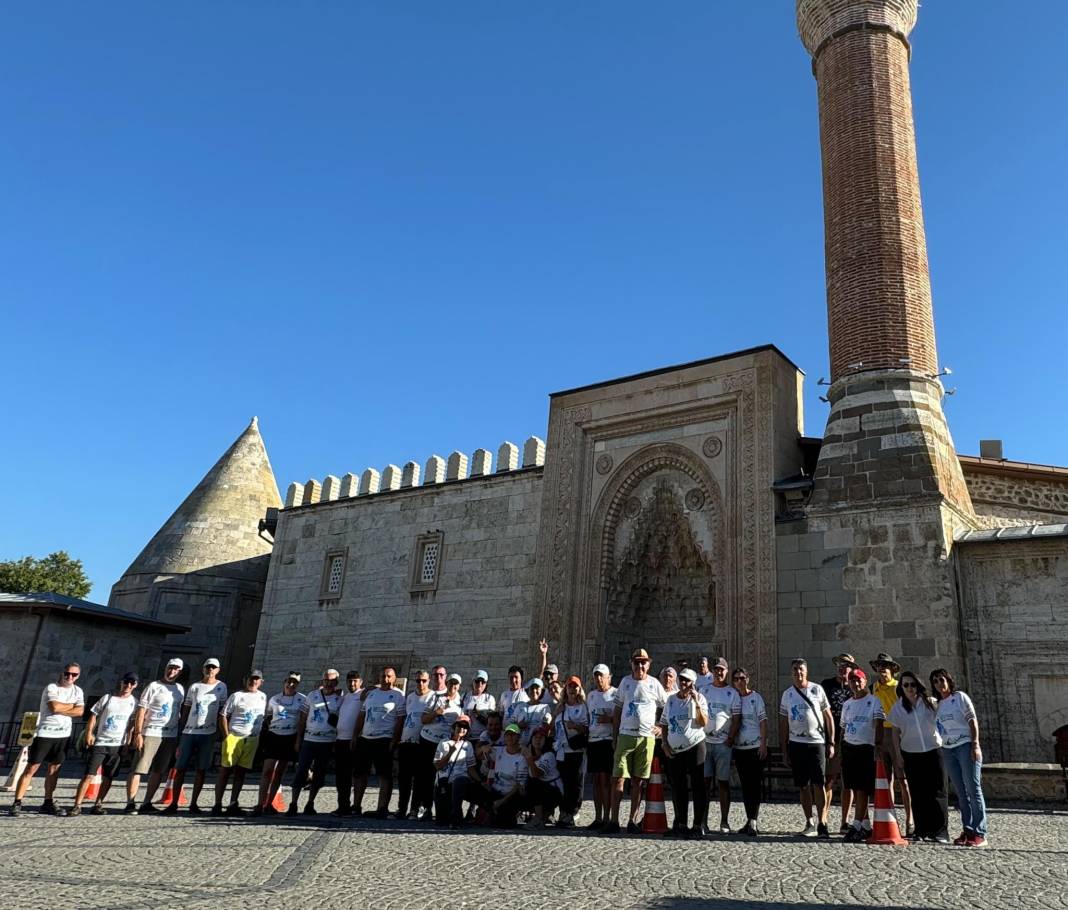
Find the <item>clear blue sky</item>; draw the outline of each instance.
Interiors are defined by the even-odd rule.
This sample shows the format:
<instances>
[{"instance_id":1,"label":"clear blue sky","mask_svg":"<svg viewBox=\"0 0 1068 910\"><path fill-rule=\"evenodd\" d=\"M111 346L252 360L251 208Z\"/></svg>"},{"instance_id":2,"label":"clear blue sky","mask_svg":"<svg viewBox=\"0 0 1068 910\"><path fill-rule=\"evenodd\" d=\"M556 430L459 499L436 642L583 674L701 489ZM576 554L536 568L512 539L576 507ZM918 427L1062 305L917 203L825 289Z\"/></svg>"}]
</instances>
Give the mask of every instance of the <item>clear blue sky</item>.
<instances>
[{"instance_id":1,"label":"clear blue sky","mask_svg":"<svg viewBox=\"0 0 1068 910\"><path fill-rule=\"evenodd\" d=\"M401 2L143 4L55 3L8 6L0 39L4 76L0 97L0 301L3 317L0 559L64 548L84 560L99 601L152 534L256 413L280 484L306 479L544 435L550 391L771 342L807 371L806 429L819 434L827 414L815 382L827 369L816 87L787 2L710 2L410 0ZM1068 40L1068 4L1033 0L1019 13L1003 4L927 3L912 38L914 95L940 351L959 391L946 405L958 450L976 454L979 437L1004 437L1008 458L1068 465L1065 341L1068 108L1063 60Z\"/></svg>"}]
</instances>

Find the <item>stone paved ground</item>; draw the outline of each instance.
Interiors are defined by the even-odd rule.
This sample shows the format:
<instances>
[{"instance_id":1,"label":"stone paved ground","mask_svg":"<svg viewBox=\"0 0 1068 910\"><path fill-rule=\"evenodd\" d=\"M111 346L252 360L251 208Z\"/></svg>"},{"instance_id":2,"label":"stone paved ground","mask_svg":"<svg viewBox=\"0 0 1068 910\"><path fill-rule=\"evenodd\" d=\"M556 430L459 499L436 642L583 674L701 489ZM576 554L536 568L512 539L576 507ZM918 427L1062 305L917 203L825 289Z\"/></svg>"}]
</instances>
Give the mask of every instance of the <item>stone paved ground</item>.
<instances>
[{"instance_id":1,"label":"stone paved ground","mask_svg":"<svg viewBox=\"0 0 1068 910\"><path fill-rule=\"evenodd\" d=\"M79 910L180 907L184 910L247 908L436 908L591 908L673 910L712 906L729 910L767 910L798 905L894 908L1068 908L1068 811L1019 808L992 810L990 849L978 850L927 845L893 848L802 841L791 834L799 828L799 809L781 803L766 806L762 818L767 834L755 841L735 837L677 843L650 837L601 837L578 831L452 833L410 822L337 821L330 817L255 820L205 817L91 816L64 819L36 814L40 790L37 785L20 818L0 817L0 895L3 907ZM65 781L59 802L70 806L73 787ZM333 809L332 800L319 799L320 809Z\"/></svg>"}]
</instances>

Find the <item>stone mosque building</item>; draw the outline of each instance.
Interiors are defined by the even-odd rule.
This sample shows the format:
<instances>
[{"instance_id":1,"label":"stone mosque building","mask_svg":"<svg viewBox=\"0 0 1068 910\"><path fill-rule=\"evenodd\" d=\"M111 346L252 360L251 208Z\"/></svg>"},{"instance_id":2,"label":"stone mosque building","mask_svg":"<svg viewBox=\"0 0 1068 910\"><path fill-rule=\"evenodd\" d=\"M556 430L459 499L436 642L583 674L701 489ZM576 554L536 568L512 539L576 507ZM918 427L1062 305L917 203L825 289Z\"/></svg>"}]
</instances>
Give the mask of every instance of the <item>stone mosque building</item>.
<instances>
[{"instance_id":1,"label":"stone mosque building","mask_svg":"<svg viewBox=\"0 0 1068 910\"><path fill-rule=\"evenodd\" d=\"M831 410L822 437L803 435L801 369L771 345L550 394L547 434L515 443L290 485L282 503L255 419L115 584L109 606L191 629L170 635L166 649L197 663L210 652L221 657L234 683L253 660L275 684L292 668L315 680L324 666L359 667L367 678L388 661L403 675L438 660L468 677L477 667L489 670L493 692L505 688L505 669L514 662L536 668L537 640L548 637L554 662L584 675L601 659L623 674L632 647L646 646L656 666L718 653L751 670L757 687L773 700L788 680L790 658L807 655L817 678L831 673L830 656L847 649L866 662L881 650L921 673L946 665L974 697L984 722L988 760L1051 761L1054 731L1068 721L1068 469L1005 461L994 446L979 457L957 455L943 409L912 116L909 66L917 0L797 0L797 22L818 90L824 197Z\"/></svg>"}]
</instances>

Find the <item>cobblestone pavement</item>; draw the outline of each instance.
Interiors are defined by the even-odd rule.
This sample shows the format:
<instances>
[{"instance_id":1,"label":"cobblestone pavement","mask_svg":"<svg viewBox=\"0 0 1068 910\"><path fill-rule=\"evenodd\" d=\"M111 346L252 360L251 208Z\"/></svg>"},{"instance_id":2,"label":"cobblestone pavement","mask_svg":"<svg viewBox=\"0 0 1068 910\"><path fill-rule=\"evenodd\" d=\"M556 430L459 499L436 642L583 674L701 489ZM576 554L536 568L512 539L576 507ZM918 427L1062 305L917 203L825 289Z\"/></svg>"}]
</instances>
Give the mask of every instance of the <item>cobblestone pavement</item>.
<instances>
[{"instance_id":1,"label":"cobblestone pavement","mask_svg":"<svg viewBox=\"0 0 1068 910\"><path fill-rule=\"evenodd\" d=\"M780 802L763 808L762 824L767 833L756 840L720 836L701 843L666 841L656 837L598 836L581 830L529 832L450 832L415 822L338 820L328 816L270 819L114 815L61 818L38 815L40 787L36 785L18 819L0 815L0 896L7 907L73 910L180 907L184 910L231 908L457 908L461 907L677 910L713 906L727 910L766 910L801 905L894 908L1068 908L1068 811L1018 808L991 810L991 847L979 850L924 844L903 848L858 846L798 839L800 810ZM64 781L58 802L70 806L73 787ZM317 802L324 812L335 807L326 789ZM376 794L368 792L364 804L371 807Z\"/></svg>"}]
</instances>

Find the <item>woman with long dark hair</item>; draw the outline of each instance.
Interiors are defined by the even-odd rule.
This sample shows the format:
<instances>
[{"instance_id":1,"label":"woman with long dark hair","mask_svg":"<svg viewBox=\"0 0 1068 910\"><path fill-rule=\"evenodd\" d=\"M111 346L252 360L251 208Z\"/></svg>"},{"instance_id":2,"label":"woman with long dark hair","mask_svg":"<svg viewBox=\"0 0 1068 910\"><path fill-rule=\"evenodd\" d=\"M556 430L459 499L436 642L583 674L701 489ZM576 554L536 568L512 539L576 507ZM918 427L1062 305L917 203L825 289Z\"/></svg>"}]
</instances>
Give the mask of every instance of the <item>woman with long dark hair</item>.
<instances>
[{"instance_id":1,"label":"woman with long dark hair","mask_svg":"<svg viewBox=\"0 0 1068 910\"><path fill-rule=\"evenodd\" d=\"M944 831L946 821L942 803L945 797L944 774L941 752L941 739L937 729L936 704L916 675L909 670L901 674L898 686L898 700L891 709L888 719L893 725L893 734L897 747L896 752L902 756L902 765L896 769L907 778L912 799L912 807L915 826L914 838L949 843Z\"/></svg>"},{"instance_id":2,"label":"woman with long dark hair","mask_svg":"<svg viewBox=\"0 0 1068 910\"><path fill-rule=\"evenodd\" d=\"M581 804L582 796L583 773L590 726L590 715L581 681L578 676L570 676L566 682L563 696L554 707L555 721L555 736L560 773L563 781L563 798L558 827L572 827Z\"/></svg>"},{"instance_id":3,"label":"woman with long dark hair","mask_svg":"<svg viewBox=\"0 0 1068 910\"><path fill-rule=\"evenodd\" d=\"M979 739L979 728L973 703L967 694L957 689L954 679L946 668L939 668L932 671L929 678L937 700L936 723L942 742L942 758L957 795L963 830L953 843L959 846L985 847L987 828L985 801L981 784L982 754Z\"/></svg>"}]
</instances>

